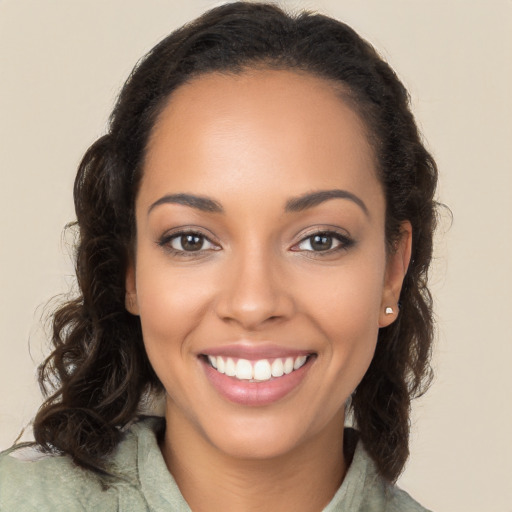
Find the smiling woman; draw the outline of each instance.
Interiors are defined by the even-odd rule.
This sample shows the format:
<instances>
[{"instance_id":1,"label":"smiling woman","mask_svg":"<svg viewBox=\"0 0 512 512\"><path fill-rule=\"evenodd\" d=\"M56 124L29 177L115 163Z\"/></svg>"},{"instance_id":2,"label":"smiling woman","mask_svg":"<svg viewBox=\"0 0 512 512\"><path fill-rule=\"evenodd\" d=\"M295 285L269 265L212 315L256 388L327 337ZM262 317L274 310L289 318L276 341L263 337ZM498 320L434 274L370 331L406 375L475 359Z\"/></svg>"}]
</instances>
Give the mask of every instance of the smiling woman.
<instances>
[{"instance_id":1,"label":"smiling woman","mask_svg":"<svg viewBox=\"0 0 512 512\"><path fill-rule=\"evenodd\" d=\"M319 15L289 16L271 4L237 3L216 8L159 43L136 68L123 89L111 119L109 132L91 147L81 163L75 184L75 202L80 239L77 248L77 277L81 295L54 313L54 351L41 368L41 383L58 382L33 422L38 449L60 455L33 462L20 462L16 449L1 457L2 492L0 503L6 510L27 502L42 510L93 510L101 502L101 510L246 510L307 511L425 510L393 485L407 458L410 400L428 384L432 321L426 277L431 255L435 208L436 166L422 144L408 107L407 93L387 64L346 25ZM165 395L165 420L139 418L140 407L149 396ZM357 430L343 428L350 410Z\"/></svg>"},{"instance_id":2,"label":"smiling woman","mask_svg":"<svg viewBox=\"0 0 512 512\"><path fill-rule=\"evenodd\" d=\"M396 316L384 313L387 305L396 306L410 253L410 223L402 223L402 235L391 253L386 253L384 193L376 174L372 152L359 119L327 80L295 71L248 69L236 74L209 73L181 86L161 113L149 140L136 202L137 241L126 284L129 312L140 316L145 347L150 363L167 392L166 437L162 449L170 469L195 447L198 457L211 456L213 466L218 452L241 458L276 459L313 440L317 441L334 429L342 432L344 404L365 373L374 353L379 328L388 326ZM335 450L332 467L322 466L326 474L340 476L342 455ZM175 432L187 432L176 443ZM191 190L197 195L183 196Z\"/></svg>"}]
</instances>

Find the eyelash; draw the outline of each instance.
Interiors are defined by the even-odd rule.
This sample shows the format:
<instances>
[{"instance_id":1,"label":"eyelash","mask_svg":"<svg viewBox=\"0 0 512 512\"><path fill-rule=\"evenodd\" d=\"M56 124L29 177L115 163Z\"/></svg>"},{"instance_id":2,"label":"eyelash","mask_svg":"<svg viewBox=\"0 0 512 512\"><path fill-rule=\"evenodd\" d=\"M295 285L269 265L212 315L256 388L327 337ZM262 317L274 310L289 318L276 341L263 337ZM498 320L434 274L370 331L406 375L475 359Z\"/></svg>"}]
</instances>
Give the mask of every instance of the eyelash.
<instances>
[{"instance_id":1,"label":"eyelash","mask_svg":"<svg viewBox=\"0 0 512 512\"><path fill-rule=\"evenodd\" d=\"M322 257L334 254L335 253L347 250L355 244L354 240L345 234L332 230L320 229L316 231L308 234L300 240L300 242L294 245L291 250L297 252L303 252L312 253L308 257ZM310 248L313 238L318 236L331 239L331 245L337 241L338 245L334 247L330 247L326 250L316 251L312 249L308 250L300 249L299 246L309 241Z\"/></svg>"},{"instance_id":2,"label":"eyelash","mask_svg":"<svg viewBox=\"0 0 512 512\"><path fill-rule=\"evenodd\" d=\"M166 234L158 241L158 245L175 256L184 257L191 257L203 255L207 252L212 250L216 251L222 248L207 236L199 231L193 230L183 230L177 232ZM332 230L318 230L304 237L289 250L296 252L312 253L309 257L321 257L347 250L356 243L348 236ZM337 241L338 245L325 250L315 251L313 248L309 249L300 249L301 245L309 241L310 248L313 238L318 236L331 239L331 245ZM210 244L212 247L204 249L190 250L185 250L182 245L183 237L187 236L194 236L201 239L202 246L206 243ZM180 241L181 249L173 247L172 243L177 240Z\"/></svg>"},{"instance_id":3,"label":"eyelash","mask_svg":"<svg viewBox=\"0 0 512 512\"><path fill-rule=\"evenodd\" d=\"M173 255L181 257L191 257L203 255L208 251L213 250L215 251L220 249L219 245L215 243L207 236L199 231L193 230L183 230L177 232L166 234L158 241L158 245ZM202 240L202 246L206 242L212 246L213 248L193 250L188 251L184 249L182 243L185 236L194 236ZM181 241L182 249L173 247L172 244L176 240Z\"/></svg>"}]
</instances>

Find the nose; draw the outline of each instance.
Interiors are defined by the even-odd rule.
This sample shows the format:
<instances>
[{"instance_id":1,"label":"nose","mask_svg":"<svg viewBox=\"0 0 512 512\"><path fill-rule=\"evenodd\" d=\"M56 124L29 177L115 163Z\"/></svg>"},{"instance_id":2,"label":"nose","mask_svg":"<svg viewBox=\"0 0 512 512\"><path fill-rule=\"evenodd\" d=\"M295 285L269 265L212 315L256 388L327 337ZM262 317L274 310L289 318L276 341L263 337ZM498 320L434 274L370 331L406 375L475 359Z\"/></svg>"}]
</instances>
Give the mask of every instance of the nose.
<instances>
[{"instance_id":1,"label":"nose","mask_svg":"<svg viewBox=\"0 0 512 512\"><path fill-rule=\"evenodd\" d=\"M282 265L278 263L276 257L257 249L252 249L231 259L226 277L223 281L221 292L216 303L216 310L217 316L226 322L236 323L248 331L255 331L272 322L284 321L292 316L295 310L294 300L289 291Z\"/></svg>"}]
</instances>

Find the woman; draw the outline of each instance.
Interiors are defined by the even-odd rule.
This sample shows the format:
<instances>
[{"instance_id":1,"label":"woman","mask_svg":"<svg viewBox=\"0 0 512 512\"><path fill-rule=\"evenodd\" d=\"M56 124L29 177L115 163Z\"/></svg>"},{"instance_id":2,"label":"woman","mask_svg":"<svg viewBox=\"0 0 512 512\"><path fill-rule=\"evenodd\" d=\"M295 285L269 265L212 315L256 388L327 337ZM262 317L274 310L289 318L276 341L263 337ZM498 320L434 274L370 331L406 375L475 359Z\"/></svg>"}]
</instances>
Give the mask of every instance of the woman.
<instances>
[{"instance_id":1,"label":"woman","mask_svg":"<svg viewBox=\"0 0 512 512\"><path fill-rule=\"evenodd\" d=\"M164 39L136 67L120 95L107 134L90 147L79 168L74 191L79 236L76 269L80 295L54 313L53 332L54 351L41 368L42 384L58 383L34 419L34 435L39 449L55 456L26 461L21 450L4 454L0 460L0 509L5 510L263 510L426 510L393 485L407 458L410 402L428 383L432 328L431 301L425 281L431 257L435 212L434 193L437 177L435 163L422 145L401 83L375 51L346 25L319 15L288 16L275 6L242 2L218 7ZM138 417L146 401L162 392L165 396L165 420ZM350 414L357 430L342 428Z\"/></svg>"}]
</instances>

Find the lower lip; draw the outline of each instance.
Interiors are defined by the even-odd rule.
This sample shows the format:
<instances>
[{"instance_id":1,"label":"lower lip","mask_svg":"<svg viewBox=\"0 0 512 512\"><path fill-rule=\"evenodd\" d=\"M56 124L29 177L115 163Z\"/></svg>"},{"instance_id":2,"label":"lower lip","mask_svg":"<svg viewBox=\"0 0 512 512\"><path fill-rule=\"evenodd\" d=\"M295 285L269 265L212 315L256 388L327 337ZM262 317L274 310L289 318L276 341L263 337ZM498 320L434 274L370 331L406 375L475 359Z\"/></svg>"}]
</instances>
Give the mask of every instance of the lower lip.
<instances>
[{"instance_id":1,"label":"lower lip","mask_svg":"<svg viewBox=\"0 0 512 512\"><path fill-rule=\"evenodd\" d=\"M261 406L268 405L285 397L298 387L311 367L314 357L310 356L302 367L286 375L261 382L253 382L246 380L240 380L221 373L216 370L204 360L200 360L203 366L207 377L213 386L225 399L238 404L248 406Z\"/></svg>"}]
</instances>

